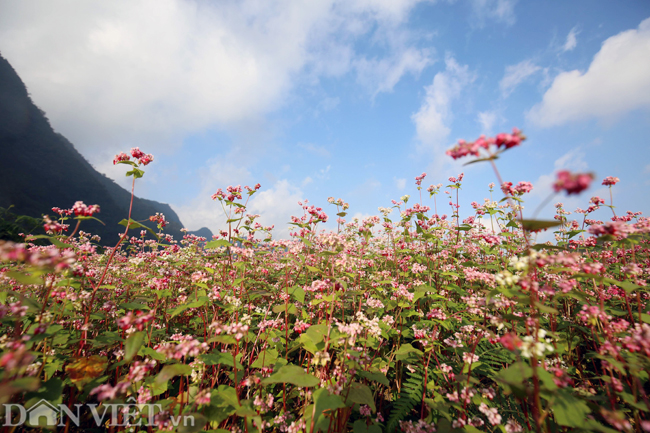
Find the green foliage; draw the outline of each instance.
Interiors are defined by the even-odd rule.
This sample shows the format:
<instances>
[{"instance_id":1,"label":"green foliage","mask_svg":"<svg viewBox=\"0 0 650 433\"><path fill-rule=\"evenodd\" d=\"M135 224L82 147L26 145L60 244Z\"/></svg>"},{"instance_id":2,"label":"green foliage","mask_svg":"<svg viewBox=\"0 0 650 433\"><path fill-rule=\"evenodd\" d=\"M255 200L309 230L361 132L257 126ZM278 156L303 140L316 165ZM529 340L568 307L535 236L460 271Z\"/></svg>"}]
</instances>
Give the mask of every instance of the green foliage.
<instances>
[{"instance_id":1,"label":"green foliage","mask_svg":"<svg viewBox=\"0 0 650 433\"><path fill-rule=\"evenodd\" d=\"M397 399L394 403L387 423L386 432L395 432L400 420L401 422L409 417L414 408L422 402L422 395L424 391L424 371L422 365L412 365L411 368L415 368L413 372L406 373L407 369L403 369L403 372L407 374L407 378L403 381L401 390Z\"/></svg>"}]
</instances>

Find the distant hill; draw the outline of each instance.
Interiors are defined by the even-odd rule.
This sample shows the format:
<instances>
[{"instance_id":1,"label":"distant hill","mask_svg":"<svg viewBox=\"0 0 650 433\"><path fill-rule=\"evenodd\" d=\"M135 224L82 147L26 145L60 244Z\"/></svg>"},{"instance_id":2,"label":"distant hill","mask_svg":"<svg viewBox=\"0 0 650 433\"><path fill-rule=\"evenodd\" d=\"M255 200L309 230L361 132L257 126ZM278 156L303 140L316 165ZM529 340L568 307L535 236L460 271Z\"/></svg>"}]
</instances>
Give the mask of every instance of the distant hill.
<instances>
[{"instance_id":1,"label":"distant hill","mask_svg":"<svg viewBox=\"0 0 650 433\"><path fill-rule=\"evenodd\" d=\"M80 227L84 231L101 236L103 245L113 245L118 239L118 234L125 229L117 223L128 216L130 193L102 174L96 171L65 137L53 130L44 112L33 103L24 84L7 60L0 56L0 207L8 208L11 204L13 214L37 217L47 214L54 218L52 207L69 208L77 201L82 201L88 205L99 204L102 211L97 215L106 225L93 221L84 221ZM139 221L146 220L157 212L163 213L170 224L164 231L173 235L176 240L183 239L180 230L183 225L170 205L136 197L133 203L132 219ZM213 234L206 227L197 231L209 240ZM155 229L155 223L144 223ZM0 238L7 237L0 233Z\"/></svg>"}]
</instances>

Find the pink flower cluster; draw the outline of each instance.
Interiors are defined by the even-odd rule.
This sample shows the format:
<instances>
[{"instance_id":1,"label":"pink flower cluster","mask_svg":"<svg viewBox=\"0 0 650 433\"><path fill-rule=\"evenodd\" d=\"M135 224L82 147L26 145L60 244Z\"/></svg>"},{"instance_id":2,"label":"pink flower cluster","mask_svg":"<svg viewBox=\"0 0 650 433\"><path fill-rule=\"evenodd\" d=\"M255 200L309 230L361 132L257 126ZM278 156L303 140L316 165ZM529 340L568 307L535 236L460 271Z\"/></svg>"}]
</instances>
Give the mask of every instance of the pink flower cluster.
<instances>
[{"instance_id":1,"label":"pink flower cluster","mask_svg":"<svg viewBox=\"0 0 650 433\"><path fill-rule=\"evenodd\" d=\"M588 188L594 177L592 173L583 173L573 174L566 170L562 170L557 173L557 179L553 186L555 192L566 191L568 195L573 194L578 194Z\"/></svg>"},{"instance_id":2,"label":"pink flower cluster","mask_svg":"<svg viewBox=\"0 0 650 433\"><path fill-rule=\"evenodd\" d=\"M29 353L24 343L18 341L7 344L7 346L10 350L3 355L0 359L0 367L4 368L6 371L13 372L13 370L24 368L30 365L35 359L34 355Z\"/></svg>"},{"instance_id":3,"label":"pink flower cluster","mask_svg":"<svg viewBox=\"0 0 650 433\"><path fill-rule=\"evenodd\" d=\"M131 149L131 154L134 158L139 160L140 164L147 166L151 161L152 162L154 158L152 154L146 154L143 152L137 147Z\"/></svg>"},{"instance_id":4,"label":"pink flower cluster","mask_svg":"<svg viewBox=\"0 0 650 433\"><path fill-rule=\"evenodd\" d=\"M530 192L533 188L532 183L524 181L520 181L513 189L512 182L505 182L501 185L501 189L504 194L509 196L520 195Z\"/></svg>"},{"instance_id":5,"label":"pink flower cluster","mask_svg":"<svg viewBox=\"0 0 650 433\"><path fill-rule=\"evenodd\" d=\"M53 207L52 210L54 212L60 215L61 216L68 216L72 214L72 209L61 209L57 207Z\"/></svg>"},{"instance_id":6,"label":"pink flower cluster","mask_svg":"<svg viewBox=\"0 0 650 433\"><path fill-rule=\"evenodd\" d=\"M167 226L169 224L166 220L164 214L160 213L156 213L155 215L149 217L149 220L155 222L160 227L158 228L163 228Z\"/></svg>"},{"instance_id":7,"label":"pink flower cluster","mask_svg":"<svg viewBox=\"0 0 650 433\"><path fill-rule=\"evenodd\" d=\"M450 156L454 159L457 159L468 155L479 156L479 150L482 148L487 150L491 145L495 145L499 148L509 149L517 146L526 138L519 129L513 128L512 134L502 133L493 138L482 135L474 142L467 142L464 140L460 140L456 146L446 151L446 154Z\"/></svg>"},{"instance_id":8,"label":"pink flower cluster","mask_svg":"<svg viewBox=\"0 0 650 433\"><path fill-rule=\"evenodd\" d=\"M152 154L146 154L137 147L131 149L131 154L133 158L137 159L139 163L146 166L155 159ZM113 162L114 165L121 162L129 161L131 157L127 153L121 152L115 156Z\"/></svg>"},{"instance_id":9,"label":"pink flower cluster","mask_svg":"<svg viewBox=\"0 0 650 433\"><path fill-rule=\"evenodd\" d=\"M61 222L51 220L47 214L43 216L44 223L43 227L46 232L59 233L63 232L68 230L69 225L60 223Z\"/></svg>"},{"instance_id":10,"label":"pink flower cluster","mask_svg":"<svg viewBox=\"0 0 650 433\"><path fill-rule=\"evenodd\" d=\"M301 320L297 320L294 326L294 331L299 334L301 334L307 330L311 325Z\"/></svg>"},{"instance_id":11,"label":"pink flower cluster","mask_svg":"<svg viewBox=\"0 0 650 433\"><path fill-rule=\"evenodd\" d=\"M99 205L93 205L87 206L81 201L77 201L73 206L71 210L77 216L91 216L95 214L100 212L100 208Z\"/></svg>"},{"instance_id":12,"label":"pink flower cluster","mask_svg":"<svg viewBox=\"0 0 650 433\"><path fill-rule=\"evenodd\" d=\"M126 316L122 317L118 319L118 327L123 330L127 330L135 327L138 331L142 331L148 323L152 321L155 317L155 310L150 311L149 313L145 313L141 311L135 310L135 315L133 311L129 311Z\"/></svg>"},{"instance_id":13,"label":"pink flower cluster","mask_svg":"<svg viewBox=\"0 0 650 433\"><path fill-rule=\"evenodd\" d=\"M628 234L634 231L634 227L628 226L624 221L609 221L604 224L600 225L593 225L589 227L588 232L597 236L608 235L614 236L620 238L624 238L628 236Z\"/></svg>"},{"instance_id":14,"label":"pink flower cluster","mask_svg":"<svg viewBox=\"0 0 650 433\"><path fill-rule=\"evenodd\" d=\"M130 368L128 375L128 379L133 382L138 382L144 379L147 373L155 368L157 363L153 359L148 361L135 361Z\"/></svg>"},{"instance_id":15,"label":"pink flower cluster","mask_svg":"<svg viewBox=\"0 0 650 433\"><path fill-rule=\"evenodd\" d=\"M216 193L210 197L214 200L221 200L225 199L232 202L236 199L242 200L242 187L239 185L235 186L229 186L226 188L226 192L223 192L221 188L218 189ZM256 191L260 186L258 183L255 187ZM247 185L246 188L247 190L252 191Z\"/></svg>"},{"instance_id":16,"label":"pink flower cluster","mask_svg":"<svg viewBox=\"0 0 650 433\"><path fill-rule=\"evenodd\" d=\"M173 359L181 359L185 357L194 357L208 350L209 346L207 343L199 341L189 336L181 337L183 341L178 344L168 343L163 343L154 347L154 350L168 358Z\"/></svg>"},{"instance_id":17,"label":"pink flower cluster","mask_svg":"<svg viewBox=\"0 0 650 433\"><path fill-rule=\"evenodd\" d=\"M24 262L32 266L42 268L53 268L58 271L69 268L76 260L75 253L70 249L62 251L53 246L47 247L28 247L24 244L17 244L13 242L0 240L0 261L15 262Z\"/></svg>"},{"instance_id":18,"label":"pink flower cluster","mask_svg":"<svg viewBox=\"0 0 650 433\"><path fill-rule=\"evenodd\" d=\"M611 320L611 316L607 315L604 311L601 310L599 306L596 305L590 306L586 304L582 306L582 310L578 314L578 318L582 321L586 323L590 323L596 325L597 321L606 322Z\"/></svg>"},{"instance_id":19,"label":"pink flower cluster","mask_svg":"<svg viewBox=\"0 0 650 433\"><path fill-rule=\"evenodd\" d=\"M609 176L602 181L602 185L608 186L612 186L619 182L621 180L617 177Z\"/></svg>"},{"instance_id":20,"label":"pink flower cluster","mask_svg":"<svg viewBox=\"0 0 650 433\"><path fill-rule=\"evenodd\" d=\"M415 180L417 186L421 186L422 181L426 176L427 175L426 173L422 173L421 175L416 177Z\"/></svg>"},{"instance_id":21,"label":"pink flower cluster","mask_svg":"<svg viewBox=\"0 0 650 433\"><path fill-rule=\"evenodd\" d=\"M121 382L114 386L114 387L109 384L104 384L97 387L93 389L90 393L91 396L97 394L97 399L101 401L104 400L111 400L115 399L118 395L125 394L131 384L128 382Z\"/></svg>"},{"instance_id":22,"label":"pink flower cluster","mask_svg":"<svg viewBox=\"0 0 650 433\"><path fill-rule=\"evenodd\" d=\"M400 428L402 432L407 433L432 433L436 432L436 428L434 424L430 424L422 419L416 422L412 421L399 421Z\"/></svg>"}]
</instances>

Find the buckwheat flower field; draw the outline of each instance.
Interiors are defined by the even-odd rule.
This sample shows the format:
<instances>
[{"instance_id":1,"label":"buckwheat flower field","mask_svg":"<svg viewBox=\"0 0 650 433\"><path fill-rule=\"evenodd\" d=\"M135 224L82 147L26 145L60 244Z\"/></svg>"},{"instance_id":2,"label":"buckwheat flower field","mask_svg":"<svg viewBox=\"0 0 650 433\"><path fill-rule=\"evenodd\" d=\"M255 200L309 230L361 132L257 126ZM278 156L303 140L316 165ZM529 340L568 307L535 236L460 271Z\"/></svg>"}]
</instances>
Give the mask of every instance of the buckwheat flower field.
<instances>
[{"instance_id":1,"label":"buckwheat flower field","mask_svg":"<svg viewBox=\"0 0 650 433\"><path fill-rule=\"evenodd\" d=\"M0 243L1 403L5 404L5 429L52 428L68 431L340 432L489 432L650 431L650 322L648 289L650 220L634 212L620 213L614 207L618 178L609 176L601 182L611 189L608 199L584 197L584 207L570 221L561 202L556 205L556 220L542 221L523 214L522 205L534 184L502 181L497 168L499 154L515 150L525 137L518 131L459 143L446 154L493 166L498 183L471 204L476 214L461 221L457 214L464 174L426 188L424 173L415 178L416 195L395 200L377 216L353 224L344 221L349 204L331 197L328 210L302 202L302 214L292 217L291 240L274 240L272 227L262 227L247 210L248 199L262 187L229 186L214 193L215 209L227 213L227 225L214 240L188 235L178 241L165 234L165 215L152 215L149 221L134 221L126 214L118 245L107 246L82 228L84 219L101 218L100 206L78 202L70 209L55 208L44 224L49 235L25 236L25 244ZM597 180L590 174L561 171L554 185L557 194L579 194ZM126 166L135 186L155 157L136 149L116 156L114 163ZM611 221L591 220L590 214L603 206L611 209ZM339 230L326 233L319 225L336 216ZM554 232L556 242L538 243L535 239L543 232Z\"/></svg>"}]
</instances>

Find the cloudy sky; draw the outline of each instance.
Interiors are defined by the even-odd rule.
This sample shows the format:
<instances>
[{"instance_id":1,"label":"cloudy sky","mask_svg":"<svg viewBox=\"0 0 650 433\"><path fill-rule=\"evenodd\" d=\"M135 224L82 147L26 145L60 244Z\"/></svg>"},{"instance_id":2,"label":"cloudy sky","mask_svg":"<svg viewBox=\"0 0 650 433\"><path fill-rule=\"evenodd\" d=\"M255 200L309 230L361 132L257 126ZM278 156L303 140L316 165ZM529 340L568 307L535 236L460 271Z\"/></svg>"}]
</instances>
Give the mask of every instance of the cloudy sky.
<instances>
[{"instance_id":1,"label":"cloudy sky","mask_svg":"<svg viewBox=\"0 0 650 433\"><path fill-rule=\"evenodd\" d=\"M137 195L171 204L189 230L208 225L214 232L225 225L221 209L209 195L229 185L262 183L262 191L251 200L250 209L259 214L264 225L275 224L281 237L291 215L302 215L297 201L307 199L333 216L336 209L326 203L329 195L350 202L350 216L368 217L404 194L416 195L414 176L427 172L423 185L447 183L448 176L466 173L460 199L462 216L470 215L472 201L482 202L495 176L488 164L461 165L468 160L453 161L443 153L458 140L522 128L529 139L496 162L505 181L531 181L535 188L526 204L525 217L548 196L557 170L592 171L598 180L580 197L555 197L540 215L551 218L554 202L563 201L569 210L586 206L590 196L610 197L600 182L607 175L621 178L613 193L617 211L650 211L650 147L646 141L650 133L650 2L635 0L575 0L568 2L497 0L422 1L418 0L251 0L235 1L177 0L80 1L66 0L0 0L0 53L11 62L27 86L36 105L45 110L55 130L66 136L97 169L126 186L123 166L112 166L113 155L136 146L156 157L135 189ZM444 196L439 198L439 213L451 213Z\"/></svg>"}]
</instances>

